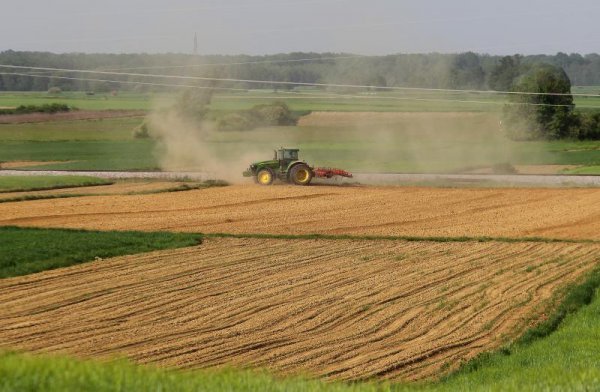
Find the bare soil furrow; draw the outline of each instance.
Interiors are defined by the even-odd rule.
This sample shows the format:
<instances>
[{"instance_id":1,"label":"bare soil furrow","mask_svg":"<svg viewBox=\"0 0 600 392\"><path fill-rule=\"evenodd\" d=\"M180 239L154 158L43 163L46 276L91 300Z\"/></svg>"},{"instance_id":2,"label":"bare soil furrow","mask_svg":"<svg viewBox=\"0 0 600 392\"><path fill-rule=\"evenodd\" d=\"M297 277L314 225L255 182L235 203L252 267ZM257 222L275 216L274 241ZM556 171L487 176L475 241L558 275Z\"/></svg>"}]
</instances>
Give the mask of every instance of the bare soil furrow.
<instances>
[{"instance_id":1,"label":"bare soil furrow","mask_svg":"<svg viewBox=\"0 0 600 392\"><path fill-rule=\"evenodd\" d=\"M0 225L11 225L78 228L109 230L161 230L214 233L222 232L234 233L302 234L325 233L334 234L414 236L495 236L506 237L537 236L570 239L600 239L600 191L594 188L586 189L463 189L384 187L334 187L326 186L304 187L281 186L267 187L237 185L227 187L162 194L97 196L0 204Z\"/></svg>"},{"instance_id":2,"label":"bare soil furrow","mask_svg":"<svg viewBox=\"0 0 600 392\"><path fill-rule=\"evenodd\" d=\"M549 305L554 294L600 262L600 243L513 243L485 242L445 243L362 240L334 240L209 239L200 246L111 259L33 275L0 281L0 346L44 352L66 352L86 357L124 355L140 362L185 368L231 365L266 367L283 374L301 372L335 379L354 380L376 377L397 380L425 378L456 367L461 361L502 344L504 340L515 336Z\"/></svg>"}]
</instances>

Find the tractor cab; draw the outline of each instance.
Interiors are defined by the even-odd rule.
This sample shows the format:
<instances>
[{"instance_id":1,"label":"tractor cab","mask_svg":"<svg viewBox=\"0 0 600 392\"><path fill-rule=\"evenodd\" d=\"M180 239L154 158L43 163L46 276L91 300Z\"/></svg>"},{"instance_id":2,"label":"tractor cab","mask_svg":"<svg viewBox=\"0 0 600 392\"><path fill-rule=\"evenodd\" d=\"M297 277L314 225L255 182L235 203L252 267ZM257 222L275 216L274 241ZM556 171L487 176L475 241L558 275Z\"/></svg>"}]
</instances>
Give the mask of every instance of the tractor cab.
<instances>
[{"instance_id":1,"label":"tractor cab","mask_svg":"<svg viewBox=\"0 0 600 392\"><path fill-rule=\"evenodd\" d=\"M299 149L289 149L282 148L274 151L274 160L278 161L282 169L287 168L290 163L298 160L298 155Z\"/></svg>"}]
</instances>

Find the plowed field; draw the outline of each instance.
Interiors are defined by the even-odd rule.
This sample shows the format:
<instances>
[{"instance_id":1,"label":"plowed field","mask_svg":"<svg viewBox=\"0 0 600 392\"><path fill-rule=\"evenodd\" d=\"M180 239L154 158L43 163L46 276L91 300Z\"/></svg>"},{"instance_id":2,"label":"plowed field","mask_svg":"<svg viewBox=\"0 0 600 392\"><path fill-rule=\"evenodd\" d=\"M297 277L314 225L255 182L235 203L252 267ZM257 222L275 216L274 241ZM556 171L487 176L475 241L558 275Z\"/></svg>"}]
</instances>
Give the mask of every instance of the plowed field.
<instances>
[{"instance_id":1,"label":"plowed field","mask_svg":"<svg viewBox=\"0 0 600 392\"><path fill-rule=\"evenodd\" d=\"M161 230L201 232L304 234L310 233L428 236L467 236L548 237L578 239L600 239L600 189L457 189L384 187L280 186L264 187L248 185L166 194L127 196L106 196L0 204L0 225L15 225L96 229L141 230Z\"/></svg>"},{"instance_id":2,"label":"plowed field","mask_svg":"<svg viewBox=\"0 0 600 392\"><path fill-rule=\"evenodd\" d=\"M600 260L600 244L529 243L430 243L389 241L268 240L212 239L198 247L122 257L29 276L0 280L0 345L8 347L47 352L65 352L81 356L125 355L137 361L186 368L209 367L228 363L265 367L283 373L303 372L335 379L351 380L377 377L396 380L422 378L438 374L441 369L451 369L477 353L497 347L530 322L529 317L543 310L557 289L577 279Z\"/></svg>"}]
</instances>

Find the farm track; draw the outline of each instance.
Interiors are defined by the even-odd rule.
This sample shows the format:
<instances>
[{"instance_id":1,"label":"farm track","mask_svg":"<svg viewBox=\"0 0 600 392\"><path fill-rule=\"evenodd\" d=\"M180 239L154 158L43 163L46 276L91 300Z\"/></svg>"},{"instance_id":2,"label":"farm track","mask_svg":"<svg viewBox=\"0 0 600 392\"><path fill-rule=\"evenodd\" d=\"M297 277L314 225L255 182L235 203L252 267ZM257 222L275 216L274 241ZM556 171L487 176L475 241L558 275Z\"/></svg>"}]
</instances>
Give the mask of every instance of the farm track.
<instances>
[{"instance_id":1,"label":"farm track","mask_svg":"<svg viewBox=\"0 0 600 392\"><path fill-rule=\"evenodd\" d=\"M5 203L0 205L0 225L79 228L105 230L133 230L220 233L311 234L336 234L438 237L479 236L502 237L542 237L566 239L587 239L600 240L600 191L596 189L523 189L506 188L482 189L478 188L354 187L319 186L305 187L283 186L262 187L249 185L207 189L196 191L147 195L109 196L30 201L23 203Z\"/></svg>"},{"instance_id":2,"label":"farm track","mask_svg":"<svg viewBox=\"0 0 600 392\"><path fill-rule=\"evenodd\" d=\"M185 368L194 368L230 365L265 367L284 374L302 372L333 379L356 380L374 377L394 380L421 379L439 375L441 370L450 370L480 352L498 347L506 339L513 338L529 324L531 316L544 311L556 292L594 267L600 260L600 244L466 242L460 243L340 240L210 239L198 247L121 257L33 275L0 281L0 341L2 346L42 352L65 352L85 357L124 355L138 362Z\"/></svg>"}]
</instances>

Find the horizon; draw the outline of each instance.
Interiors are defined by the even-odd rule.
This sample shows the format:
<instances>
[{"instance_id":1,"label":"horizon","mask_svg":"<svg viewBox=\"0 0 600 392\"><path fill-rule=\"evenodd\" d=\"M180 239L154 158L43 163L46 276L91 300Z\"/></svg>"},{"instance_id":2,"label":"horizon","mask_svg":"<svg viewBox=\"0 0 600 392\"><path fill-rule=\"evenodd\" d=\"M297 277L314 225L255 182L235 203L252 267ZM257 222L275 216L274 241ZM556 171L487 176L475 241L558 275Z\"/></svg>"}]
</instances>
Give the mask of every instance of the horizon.
<instances>
[{"instance_id":1,"label":"horizon","mask_svg":"<svg viewBox=\"0 0 600 392\"><path fill-rule=\"evenodd\" d=\"M74 51L70 52L56 52L40 50L17 50L9 48L0 50L0 54L8 52L23 53L45 53L55 55L113 55L117 56L122 55L137 55L160 56L170 55L196 57L264 57L287 56L296 54L313 55L330 55L334 57L346 56L350 56L358 58L367 58L388 57L410 55L457 55L471 52L479 56L499 57L510 56L520 56L527 57L546 56L551 57L559 54L572 55L579 55L585 58L587 56L600 56L600 49L596 52L574 52L560 51L553 53L529 53L531 54L517 53L497 54L468 50L460 52L404 52L370 55L358 53L340 52L315 52L307 51L277 52L260 54L238 53L227 54L219 53L201 53L197 54L182 52L78 52ZM320 60L316 56L314 60Z\"/></svg>"}]
</instances>

